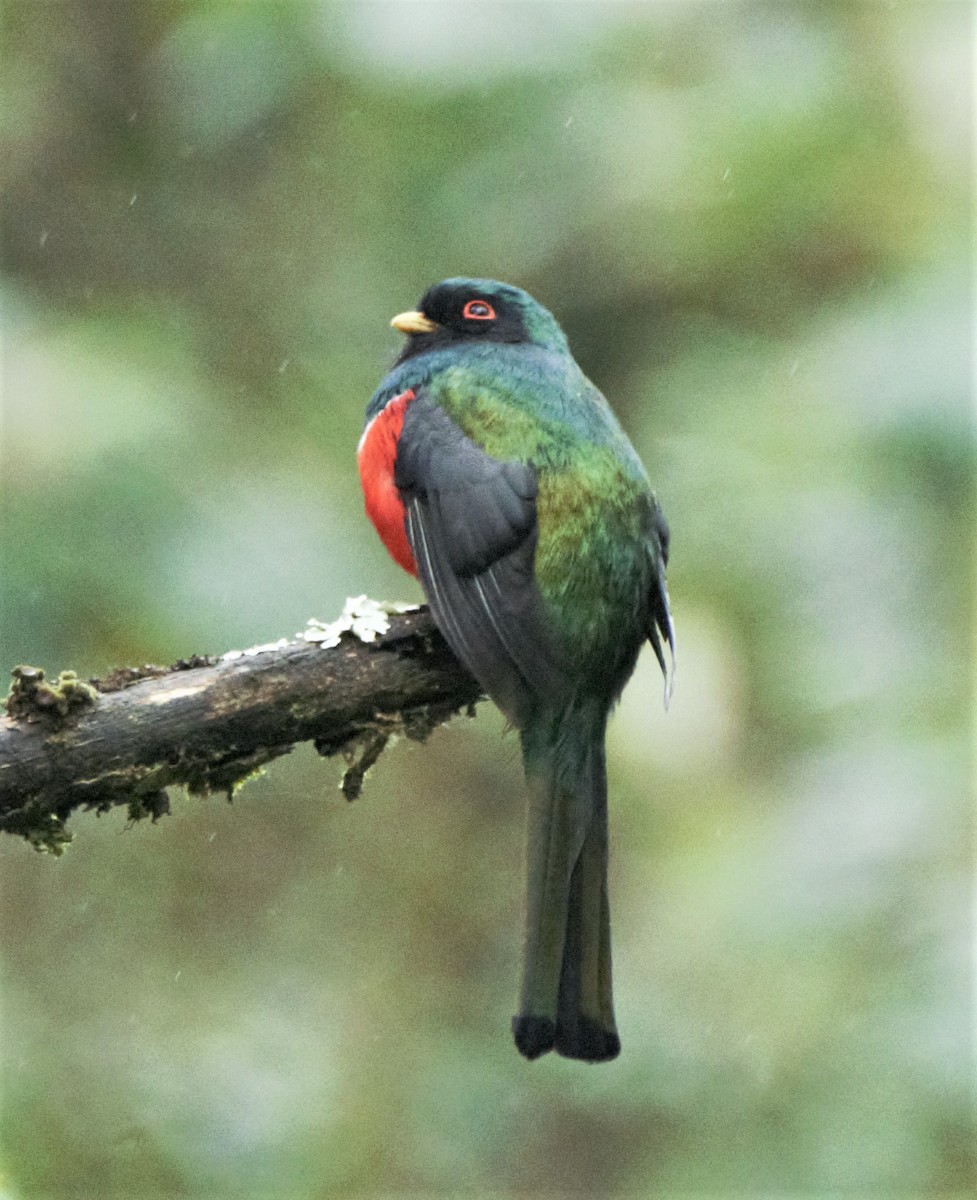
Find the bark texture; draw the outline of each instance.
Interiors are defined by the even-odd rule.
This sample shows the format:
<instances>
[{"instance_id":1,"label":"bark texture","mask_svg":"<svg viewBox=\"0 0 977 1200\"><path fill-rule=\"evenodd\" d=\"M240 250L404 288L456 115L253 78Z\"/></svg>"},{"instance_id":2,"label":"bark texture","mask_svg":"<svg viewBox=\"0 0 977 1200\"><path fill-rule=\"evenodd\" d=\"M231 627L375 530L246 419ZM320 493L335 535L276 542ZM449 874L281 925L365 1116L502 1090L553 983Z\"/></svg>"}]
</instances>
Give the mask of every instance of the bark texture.
<instances>
[{"instance_id":1,"label":"bark texture","mask_svg":"<svg viewBox=\"0 0 977 1200\"><path fill-rule=\"evenodd\" d=\"M181 784L193 792L231 791L257 769L307 739L323 754L343 753L348 761L343 786L348 799L358 794L363 775L395 732L422 741L434 728L481 697L479 686L451 654L427 611L390 616L388 631L369 643L347 634L334 649L299 641L230 659L192 658L168 668L146 667L122 669L105 680L80 681L69 671L51 683L36 668L18 667L6 715L0 717L0 829L26 837L39 848L57 852L69 839L64 820L78 807L101 810L124 803L133 817L157 817L168 811L167 787Z\"/></svg>"}]
</instances>

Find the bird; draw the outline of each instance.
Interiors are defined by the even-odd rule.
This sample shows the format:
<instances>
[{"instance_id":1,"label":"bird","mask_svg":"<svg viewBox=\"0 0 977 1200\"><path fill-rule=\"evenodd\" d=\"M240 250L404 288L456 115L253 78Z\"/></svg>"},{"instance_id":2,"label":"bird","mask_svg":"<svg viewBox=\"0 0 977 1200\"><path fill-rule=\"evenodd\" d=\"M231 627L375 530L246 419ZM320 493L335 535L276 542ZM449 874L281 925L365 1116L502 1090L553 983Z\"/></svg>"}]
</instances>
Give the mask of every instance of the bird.
<instances>
[{"instance_id":1,"label":"bird","mask_svg":"<svg viewBox=\"0 0 977 1200\"><path fill-rule=\"evenodd\" d=\"M605 737L608 717L648 640L664 675L666 707L674 679L675 636L666 581L670 530L637 454L603 396L575 362L563 331L550 311L519 287L493 280L455 277L427 289L416 309L400 313L390 322L407 340L368 404L357 459L367 513L393 560L419 580L435 622L451 650L518 732L527 787L525 929L519 1005L511 1026L517 1050L530 1061L550 1051L583 1062L610 1061L621 1052L612 996Z\"/></svg>"}]
</instances>

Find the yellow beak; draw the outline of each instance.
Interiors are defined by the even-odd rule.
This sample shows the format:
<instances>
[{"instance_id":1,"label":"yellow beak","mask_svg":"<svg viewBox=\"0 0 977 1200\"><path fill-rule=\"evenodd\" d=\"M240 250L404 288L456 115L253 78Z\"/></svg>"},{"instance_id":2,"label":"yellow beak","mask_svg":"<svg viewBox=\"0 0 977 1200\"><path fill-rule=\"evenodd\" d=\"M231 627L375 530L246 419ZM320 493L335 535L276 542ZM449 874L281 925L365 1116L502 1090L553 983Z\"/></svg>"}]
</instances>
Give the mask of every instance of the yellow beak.
<instances>
[{"instance_id":1,"label":"yellow beak","mask_svg":"<svg viewBox=\"0 0 977 1200\"><path fill-rule=\"evenodd\" d=\"M432 321L419 311L408 311L395 316L390 323L392 327L405 334L412 334L431 333L438 329L437 323Z\"/></svg>"}]
</instances>

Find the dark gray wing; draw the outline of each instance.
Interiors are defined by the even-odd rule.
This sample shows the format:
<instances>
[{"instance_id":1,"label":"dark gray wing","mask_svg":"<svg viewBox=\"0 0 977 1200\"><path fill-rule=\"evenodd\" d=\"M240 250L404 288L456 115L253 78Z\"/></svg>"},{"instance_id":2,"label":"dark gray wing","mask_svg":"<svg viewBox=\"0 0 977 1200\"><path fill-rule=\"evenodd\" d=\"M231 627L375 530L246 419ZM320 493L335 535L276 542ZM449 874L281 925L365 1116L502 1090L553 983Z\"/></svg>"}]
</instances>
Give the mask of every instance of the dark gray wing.
<instances>
[{"instance_id":1,"label":"dark gray wing","mask_svg":"<svg viewBox=\"0 0 977 1200\"><path fill-rule=\"evenodd\" d=\"M439 405L420 392L406 409L395 463L395 480L405 504L407 534L431 610L447 642L512 723L521 728L541 697L557 694L567 686L534 576L537 480L535 470L524 462L496 460L473 442Z\"/></svg>"}]
</instances>

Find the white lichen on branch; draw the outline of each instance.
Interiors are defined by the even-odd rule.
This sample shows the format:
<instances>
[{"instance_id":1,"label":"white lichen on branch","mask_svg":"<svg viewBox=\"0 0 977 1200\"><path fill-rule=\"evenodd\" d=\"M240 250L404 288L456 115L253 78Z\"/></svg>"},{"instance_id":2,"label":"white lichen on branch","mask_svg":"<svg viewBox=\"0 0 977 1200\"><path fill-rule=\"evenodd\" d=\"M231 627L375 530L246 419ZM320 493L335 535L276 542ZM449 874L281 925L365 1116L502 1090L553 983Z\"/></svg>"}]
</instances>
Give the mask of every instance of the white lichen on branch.
<instances>
[{"instance_id":1,"label":"white lichen on branch","mask_svg":"<svg viewBox=\"0 0 977 1200\"><path fill-rule=\"evenodd\" d=\"M337 620L326 624L313 618L307 622L307 628L296 635L299 639L316 644L325 649L337 647L344 633L351 633L361 641L370 643L390 630L390 615L418 611L419 606L398 602L376 601L364 595L346 599L342 613Z\"/></svg>"}]
</instances>

